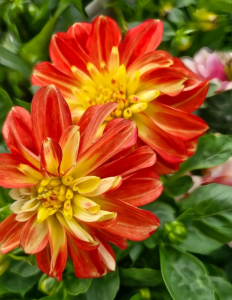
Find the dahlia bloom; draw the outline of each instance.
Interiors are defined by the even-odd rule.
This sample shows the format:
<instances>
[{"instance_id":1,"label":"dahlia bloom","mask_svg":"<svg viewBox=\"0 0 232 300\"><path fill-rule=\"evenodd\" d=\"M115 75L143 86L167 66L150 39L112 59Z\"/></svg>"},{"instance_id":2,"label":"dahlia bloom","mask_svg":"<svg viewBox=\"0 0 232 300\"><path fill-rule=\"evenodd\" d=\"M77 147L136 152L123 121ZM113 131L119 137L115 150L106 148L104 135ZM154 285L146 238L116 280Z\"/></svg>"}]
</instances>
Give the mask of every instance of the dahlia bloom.
<instances>
[{"instance_id":1,"label":"dahlia bloom","mask_svg":"<svg viewBox=\"0 0 232 300\"><path fill-rule=\"evenodd\" d=\"M10 194L15 201L11 206L12 214L0 224L0 250L3 255L20 245L26 253L36 254L38 267L46 274L61 280L68 253L73 262L76 276L81 278L98 277L115 268L115 261L114 254L107 241L112 243L123 249L126 247L126 239L135 240L142 240L150 236L159 227L159 220L150 212L137 208L157 198L162 191L162 185L154 171L150 168L155 162L156 156L153 150L147 146L137 148L133 147L137 141L137 127L131 120L118 119L108 123L103 132L99 135L98 131L105 118L114 110L117 104L113 103L91 107L84 114L77 125L72 125L71 114L67 104L57 89L53 86L49 86L40 89L35 95L31 107L31 115L24 109L20 107L15 107L10 111L3 128L3 135L11 153L0 154L0 186L11 189Z\"/></svg>"},{"instance_id":2,"label":"dahlia bloom","mask_svg":"<svg viewBox=\"0 0 232 300\"><path fill-rule=\"evenodd\" d=\"M116 108L105 118L105 123L116 118L132 119L136 123L140 140L154 149L157 154L157 160L156 169L159 174L168 173L178 168L180 163L184 161L194 153L198 138L206 132L207 126L200 118L191 114L195 110L201 105L205 98L208 88L208 81L200 82L197 76L187 68L180 60L161 50L156 50L162 40L163 28L162 22L158 20L148 20L128 31L123 41L121 32L117 24L109 17L99 16L91 23L77 23L70 27L67 33L61 32L53 35L50 45L50 56L53 63L45 62L36 65L31 80L34 85L43 86L52 83L60 89L71 110L74 125L78 121L86 109L95 105L113 102L117 103Z\"/></svg>"},{"instance_id":3,"label":"dahlia bloom","mask_svg":"<svg viewBox=\"0 0 232 300\"><path fill-rule=\"evenodd\" d=\"M232 89L232 52L226 52L228 53L220 52L216 52L218 51L213 52L207 48L202 48L194 55L193 59L189 57L183 57L182 60L187 67L192 71L197 74L202 81L208 80L217 86L215 92L217 93Z\"/></svg>"}]
</instances>

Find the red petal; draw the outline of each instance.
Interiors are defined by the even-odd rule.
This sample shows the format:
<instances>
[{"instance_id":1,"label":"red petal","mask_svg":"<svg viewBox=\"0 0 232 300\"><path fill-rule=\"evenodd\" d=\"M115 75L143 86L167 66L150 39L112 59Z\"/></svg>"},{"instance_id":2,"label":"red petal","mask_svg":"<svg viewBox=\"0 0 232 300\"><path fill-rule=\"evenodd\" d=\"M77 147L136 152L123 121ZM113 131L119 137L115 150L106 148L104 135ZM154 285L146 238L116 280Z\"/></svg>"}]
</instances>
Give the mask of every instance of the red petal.
<instances>
[{"instance_id":1,"label":"red petal","mask_svg":"<svg viewBox=\"0 0 232 300\"><path fill-rule=\"evenodd\" d=\"M196 151L198 140L198 139L188 142L185 142L185 144L187 148L187 154L189 157L193 155Z\"/></svg>"},{"instance_id":2,"label":"red petal","mask_svg":"<svg viewBox=\"0 0 232 300\"><path fill-rule=\"evenodd\" d=\"M94 172L91 174L102 178L109 177L117 176L119 175L123 177L127 176L132 173L142 169L145 168L152 166L156 161L156 155L152 149L148 146L143 146L126 156L104 165L94 171Z\"/></svg>"},{"instance_id":3,"label":"red petal","mask_svg":"<svg viewBox=\"0 0 232 300\"><path fill-rule=\"evenodd\" d=\"M153 177L144 178L140 176L140 171L139 171L131 177L123 181L122 185L114 191L107 194L108 198L118 199L122 201L130 204L136 206L141 206L155 200L159 197L162 192L163 188L162 182Z\"/></svg>"},{"instance_id":4,"label":"red petal","mask_svg":"<svg viewBox=\"0 0 232 300\"><path fill-rule=\"evenodd\" d=\"M50 276L57 278L60 282L62 278L62 273L65 267L67 259L67 239L66 234L64 229L60 223L55 216L52 216L47 219L47 226L48 238L51 249L51 258L50 271L49 276Z\"/></svg>"},{"instance_id":5,"label":"red petal","mask_svg":"<svg viewBox=\"0 0 232 300\"><path fill-rule=\"evenodd\" d=\"M12 250L20 245L20 233L25 223L23 222L17 222L15 219L16 215L12 214L3 221L0 225L0 249L2 254L6 254L8 252Z\"/></svg>"},{"instance_id":6,"label":"red petal","mask_svg":"<svg viewBox=\"0 0 232 300\"><path fill-rule=\"evenodd\" d=\"M57 278L51 274L50 273L51 256L51 252L49 244L47 244L45 248L41 251L38 253L36 253L36 258L38 267L41 271L49 276ZM61 277L62 278L56 279L60 280L63 278Z\"/></svg>"},{"instance_id":7,"label":"red petal","mask_svg":"<svg viewBox=\"0 0 232 300\"><path fill-rule=\"evenodd\" d=\"M0 154L0 185L5 188L15 188L26 187L36 185L39 181L31 177L27 176L18 169L19 166L21 162L17 160L19 159L15 155L9 154Z\"/></svg>"},{"instance_id":8,"label":"red petal","mask_svg":"<svg viewBox=\"0 0 232 300\"><path fill-rule=\"evenodd\" d=\"M91 58L88 55L70 34L61 32L53 35L50 45L49 51L51 59L54 64L58 69L72 77L73 74L70 67L75 66L87 74L89 74L86 67L87 63L92 62Z\"/></svg>"},{"instance_id":9,"label":"red petal","mask_svg":"<svg viewBox=\"0 0 232 300\"><path fill-rule=\"evenodd\" d=\"M185 86L186 77L182 71L174 68L172 67L168 67L170 68L162 68L154 69L150 71L147 72L141 76L141 86L138 91L138 92L142 92L142 91L151 89L153 90L157 90L165 94L171 95L173 96L178 94L182 91Z\"/></svg>"},{"instance_id":10,"label":"red petal","mask_svg":"<svg viewBox=\"0 0 232 300\"><path fill-rule=\"evenodd\" d=\"M127 246L127 242L126 239L121 237L105 231L103 230L97 229L96 228L95 233L96 236L101 238L102 239L108 240L109 242L115 245L124 250Z\"/></svg>"},{"instance_id":11,"label":"red petal","mask_svg":"<svg viewBox=\"0 0 232 300\"><path fill-rule=\"evenodd\" d=\"M35 215L29 219L21 232L20 238L21 242L21 246L25 252L25 253L34 254L43 250L46 246L48 241L46 224L45 222L41 223L38 223L36 218L38 217Z\"/></svg>"},{"instance_id":12,"label":"red petal","mask_svg":"<svg viewBox=\"0 0 232 300\"><path fill-rule=\"evenodd\" d=\"M168 67L173 64L173 59L170 54L164 51L160 50L158 50L151 52L147 53L144 55L139 57L131 64L127 70L127 76L132 76L138 69L140 72L140 76L149 71L157 68Z\"/></svg>"},{"instance_id":13,"label":"red petal","mask_svg":"<svg viewBox=\"0 0 232 300\"><path fill-rule=\"evenodd\" d=\"M153 102L148 104L148 107L146 111L147 115L151 118L156 125L164 131L183 141L189 141L194 140L204 134L208 128L207 124L200 118L194 115L189 114L182 111L153 101Z\"/></svg>"},{"instance_id":14,"label":"red petal","mask_svg":"<svg viewBox=\"0 0 232 300\"><path fill-rule=\"evenodd\" d=\"M35 66L31 79L32 84L38 86L46 86L50 84L55 84L58 89L62 92L63 97L71 98L75 98L71 90L72 88L77 86L79 84L78 83L77 79L62 72L55 67L51 64L47 62L42 62Z\"/></svg>"},{"instance_id":15,"label":"red petal","mask_svg":"<svg viewBox=\"0 0 232 300\"><path fill-rule=\"evenodd\" d=\"M209 87L208 81L204 81L193 87L184 89L181 93L176 96L161 95L161 96L157 98L156 102L164 104L184 111L190 113L194 111L200 107L204 101Z\"/></svg>"},{"instance_id":16,"label":"red petal","mask_svg":"<svg viewBox=\"0 0 232 300\"><path fill-rule=\"evenodd\" d=\"M133 118L136 123L138 127L138 134L142 141L150 146L162 157L167 161L172 164L180 163L187 159L186 147L183 142L178 139L173 137L169 133L165 132L160 128L144 113L137 113Z\"/></svg>"},{"instance_id":17,"label":"red petal","mask_svg":"<svg viewBox=\"0 0 232 300\"><path fill-rule=\"evenodd\" d=\"M75 244L75 241L68 236L68 245L69 253L70 257L73 262L76 276L79 278L95 278L99 277L105 273L105 271L101 262L99 254L97 248L96 250L88 251L84 251L78 248L78 245Z\"/></svg>"},{"instance_id":18,"label":"red petal","mask_svg":"<svg viewBox=\"0 0 232 300\"><path fill-rule=\"evenodd\" d=\"M105 120L107 116L109 116L112 111L116 108L118 104L113 102L114 103L108 103L104 105L99 105L93 106L87 109L78 123L78 126L80 126L81 138L81 144L79 153L81 154L84 151L95 141L98 136L97 135L98 132L100 127Z\"/></svg>"},{"instance_id":19,"label":"red petal","mask_svg":"<svg viewBox=\"0 0 232 300\"><path fill-rule=\"evenodd\" d=\"M99 16L94 19L92 24L93 28L91 33L87 41L87 48L90 54L92 59L99 65L103 62L108 63L111 52L113 46L118 46L121 41L121 33L119 27L115 21L108 17L103 16Z\"/></svg>"},{"instance_id":20,"label":"red petal","mask_svg":"<svg viewBox=\"0 0 232 300\"><path fill-rule=\"evenodd\" d=\"M101 206L101 209L111 211L117 212L118 218L117 223L113 226L104 230L105 231L131 240L138 241L143 240L150 236L157 228L159 225L159 221L157 217L153 214L151 212L139 209L131 205L118 200L108 199L104 198L100 198L95 201Z\"/></svg>"},{"instance_id":21,"label":"red petal","mask_svg":"<svg viewBox=\"0 0 232 300\"><path fill-rule=\"evenodd\" d=\"M161 156L157 155L157 161L154 167L155 172L159 175L170 174L179 169L179 163L169 163L162 158Z\"/></svg>"},{"instance_id":22,"label":"red petal","mask_svg":"<svg viewBox=\"0 0 232 300\"><path fill-rule=\"evenodd\" d=\"M78 177L84 176L91 173L91 172L104 163L117 153L125 149L130 147L136 143L137 139L137 129L135 124L130 120L121 120L119 123L112 127L106 132L92 145L85 151L81 155L78 159L76 167L73 170L73 176Z\"/></svg>"},{"instance_id":23,"label":"red petal","mask_svg":"<svg viewBox=\"0 0 232 300\"><path fill-rule=\"evenodd\" d=\"M45 138L49 137L53 139L58 143L62 133L67 127L72 126L71 114L69 108L67 104L61 95L61 93L56 89L54 85L47 86L49 87L44 87L37 91L32 101L31 108L32 121L33 129L33 133L39 153L43 142Z\"/></svg>"},{"instance_id":24,"label":"red petal","mask_svg":"<svg viewBox=\"0 0 232 300\"><path fill-rule=\"evenodd\" d=\"M60 164L62 159L62 150L59 144L52 139L50 138L46 138L43 143L42 145L40 157L41 157L41 170L45 173L45 177L47 175L56 176L60 176L59 169Z\"/></svg>"},{"instance_id":25,"label":"red petal","mask_svg":"<svg viewBox=\"0 0 232 300\"><path fill-rule=\"evenodd\" d=\"M68 29L67 33L71 35L80 46L84 49L86 48L86 43L89 35L90 35L92 28L92 24L90 23L85 22L81 22L79 23L75 23Z\"/></svg>"},{"instance_id":26,"label":"red petal","mask_svg":"<svg viewBox=\"0 0 232 300\"><path fill-rule=\"evenodd\" d=\"M155 50L159 45L162 39L163 31L163 23L159 20L146 20L146 21L128 31L120 48L121 63L126 65L127 67L134 61L139 57L147 53Z\"/></svg>"},{"instance_id":27,"label":"red petal","mask_svg":"<svg viewBox=\"0 0 232 300\"><path fill-rule=\"evenodd\" d=\"M115 255L112 249L108 243L103 239L99 238L101 237L96 237L96 240L100 242L100 244L98 248L98 252L100 256L102 262L105 266L108 272L109 271L114 271L116 267L115 256Z\"/></svg>"}]
</instances>

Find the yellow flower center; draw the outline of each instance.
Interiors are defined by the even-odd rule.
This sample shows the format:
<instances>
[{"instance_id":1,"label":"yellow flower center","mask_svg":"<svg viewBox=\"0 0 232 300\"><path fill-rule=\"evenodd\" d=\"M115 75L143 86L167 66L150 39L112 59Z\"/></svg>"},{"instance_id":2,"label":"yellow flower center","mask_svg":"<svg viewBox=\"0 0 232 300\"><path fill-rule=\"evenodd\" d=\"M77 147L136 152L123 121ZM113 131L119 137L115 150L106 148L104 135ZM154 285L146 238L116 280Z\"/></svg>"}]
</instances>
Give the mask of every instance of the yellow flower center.
<instances>
[{"instance_id":1,"label":"yellow flower center","mask_svg":"<svg viewBox=\"0 0 232 300\"><path fill-rule=\"evenodd\" d=\"M146 90L140 91L142 84L140 80L140 71L130 71L128 75L124 64L119 65L119 55L117 47L113 47L108 65L102 62L99 69L94 64L90 63L87 64L87 69L89 73L89 76L73 65L71 69L74 75L79 80L79 87L72 87L72 92L78 100L85 110L92 105L105 104L109 102L116 102L119 103L117 107L106 120L109 121L117 117L131 118L133 114L144 111L147 107L147 103L159 96L160 92L157 90ZM74 104L68 98L67 100L71 108Z\"/></svg>"},{"instance_id":2,"label":"yellow flower center","mask_svg":"<svg viewBox=\"0 0 232 300\"><path fill-rule=\"evenodd\" d=\"M17 200L18 204L16 203L11 206L12 211L18 214L29 212L37 212L37 222L41 223L49 217L59 211L63 214L66 220L71 220L74 216L88 222L99 220L100 221L116 218L116 213L112 212L108 212L100 209L100 206L92 200L88 198L89 196L93 197L99 195L98 188L102 181L99 177L93 176L88 176L75 179L71 175L58 178L44 179L36 186L23 189L13 189L10 194L13 199ZM121 177L115 177L112 181L112 186L117 185ZM20 206L20 212L19 209L19 204Z\"/></svg>"}]
</instances>

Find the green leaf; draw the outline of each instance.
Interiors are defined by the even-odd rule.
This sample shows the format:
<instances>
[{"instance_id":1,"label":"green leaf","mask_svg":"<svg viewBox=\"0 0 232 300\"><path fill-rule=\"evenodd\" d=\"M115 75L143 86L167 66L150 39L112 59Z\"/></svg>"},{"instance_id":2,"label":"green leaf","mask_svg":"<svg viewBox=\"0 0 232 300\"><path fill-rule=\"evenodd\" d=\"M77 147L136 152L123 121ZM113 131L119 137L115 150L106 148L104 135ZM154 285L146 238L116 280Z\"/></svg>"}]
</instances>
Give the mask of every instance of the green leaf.
<instances>
[{"instance_id":1,"label":"green leaf","mask_svg":"<svg viewBox=\"0 0 232 300\"><path fill-rule=\"evenodd\" d=\"M182 195L188 191L193 185L193 181L191 177L186 175L172 180L172 176L168 177L167 181L164 182L164 186L165 190L173 196L178 196Z\"/></svg>"},{"instance_id":2,"label":"green leaf","mask_svg":"<svg viewBox=\"0 0 232 300\"><path fill-rule=\"evenodd\" d=\"M187 237L180 246L182 249L193 252L203 254L207 254L226 243L230 242L232 239L232 234L231 230L232 224L232 187L216 184L210 184L199 188L192 193L188 198L179 203L182 211L185 212L183 217L179 215L178 220L184 223L187 229L188 233Z\"/></svg>"},{"instance_id":3,"label":"green leaf","mask_svg":"<svg viewBox=\"0 0 232 300\"><path fill-rule=\"evenodd\" d=\"M120 279L121 285L125 286L136 287L154 287L162 283L162 278L161 273L159 270L155 270L146 268L142 269L133 268L127 269L121 268L119 269L120 273Z\"/></svg>"},{"instance_id":4,"label":"green leaf","mask_svg":"<svg viewBox=\"0 0 232 300\"><path fill-rule=\"evenodd\" d=\"M8 113L12 107L13 105L13 103L10 98L6 91L1 88L0 89L0 121L0 131L2 131L2 126Z\"/></svg>"},{"instance_id":5,"label":"green leaf","mask_svg":"<svg viewBox=\"0 0 232 300\"><path fill-rule=\"evenodd\" d=\"M20 106L24 108L28 111L30 112L31 106L31 104L27 102L17 99L14 99L14 101L15 105Z\"/></svg>"},{"instance_id":6,"label":"green leaf","mask_svg":"<svg viewBox=\"0 0 232 300\"><path fill-rule=\"evenodd\" d=\"M168 20L175 24L180 24L184 23L184 19L182 11L177 8L173 8L169 14L168 15Z\"/></svg>"},{"instance_id":7,"label":"green leaf","mask_svg":"<svg viewBox=\"0 0 232 300\"><path fill-rule=\"evenodd\" d=\"M187 172L192 170L201 169L207 168L219 165L227 161L232 154L232 139L226 136L220 135L222 136L216 136L212 134L206 134L199 139L197 149L194 155L192 156L186 161L180 165L180 169L172 177L173 179L178 177Z\"/></svg>"},{"instance_id":8,"label":"green leaf","mask_svg":"<svg viewBox=\"0 0 232 300\"><path fill-rule=\"evenodd\" d=\"M6 205L8 206L5 206L1 208L0 209L0 223L5 220L8 216L12 214L12 211L10 209L10 205ZM1 205L1 200L0 203Z\"/></svg>"},{"instance_id":9,"label":"green leaf","mask_svg":"<svg viewBox=\"0 0 232 300\"><path fill-rule=\"evenodd\" d=\"M219 297L219 300L231 300L232 298L232 284L227 281L223 278L222 277L218 277L210 276L210 280L214 288L214 289Z\"/></svg>"},{"instance_id":10,"label":"green leaf","mask_svg":"<svg viewBox=\"0 0 232 300\"><path fill-rule=\"evenodd\" d=\"M40 276L40 272L36 265L34 266L29 265L26 261L18 261L13 263L9 269L1 276L0 283L0 299L14 299L23 298L24 300L24 295L37 283Z\"/></svg>"},{"instance_id":11,"label":"green leaf","mask_svg":"<svg viewBox=\"0 0 232 300\"><path fill-rule=\"evenodd\" d=\"M48 51L51 35L52 37L53 30L57 21L58 18L63 11L68 7L69 3L60 3L60 4L54 15L45 25L38 35L37 35L27 43L21 48L19 53L20 57L31 65L33 65L38 62L43 60L47 60L48 56Z\"/></svg>"},{"instance_id":12,"label":"green leaf","mask_svg":"<svg viewBox=\"0 0 232 300\"><path fill-rule=\"evenodd\" d=\"M100 278L94 279L93 278L92 283L90 287L86 293L81 295L80 299L85 300L111 300L115 299L115 297L118 291L119 287L119 273L117 269L116 271L108 273L108 274Z\"/></svg>"},{"instance_id":13,"label":"green leaf","mask_svg":"<svg viewBox=\"0 0 232 300\"><path fill-rule=\"evenodd\" d=\"M0 44L0 65L5 66L13 70L19 71L20 72L27 78L29 78L31 72L30 69L21 58L17 55L11 52L2 46Z\"/></svg>"},{"instance_id":14,"label":"green leaf","mask_svg":"<svg viewBox=\"0 0 232 300\"><path fill-rule=\"evenodd\" d=\"M170 293L174 300L186 299L187 300L214 300L214 291L203 264L197 258L190 254L184 252L175 247L163 244L160 248L161 271L165 283Z\"/></svg>"},{"instance_id":15,"label":"green leaf","mask_svg":"<svg viewBox=\"0 0 232 300\"><path fill-rule=\"evenodd\" d=\"M206 99L204 103L205 107L200 109L199 110L198 112L200 117L204 119L209 126L211 131L214 131L219 132L223 134L232 134L232 125L231 127L232 119L232 103L231 99L232 95L231 90L223 93L218 94L212 97Z\"/></svg>"}]
</instances>

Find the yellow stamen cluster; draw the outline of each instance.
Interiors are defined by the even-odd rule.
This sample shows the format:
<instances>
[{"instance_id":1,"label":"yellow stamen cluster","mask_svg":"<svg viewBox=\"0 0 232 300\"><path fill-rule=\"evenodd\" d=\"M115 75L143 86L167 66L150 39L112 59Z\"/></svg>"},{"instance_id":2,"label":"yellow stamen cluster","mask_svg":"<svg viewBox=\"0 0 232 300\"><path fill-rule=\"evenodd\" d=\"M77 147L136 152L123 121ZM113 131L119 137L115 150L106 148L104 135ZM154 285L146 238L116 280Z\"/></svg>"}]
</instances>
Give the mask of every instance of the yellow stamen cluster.
<instances>
[{"instance_id":1,"label":"yellow stamen cluster","mask_svg":"<svg viewBox=\"0 0 232 300\"><path fill-rule=\"evenodd\" d=\"M87 63L87 69L89 72L89 76L74 66L70 67L73 73L80 83L80 86L72 89L73 94L81 101L84 107L87 108L93 105L105 104L111 102L116 102L119 103L117 107L106 120L109 121L117 117L130 118L135 113L143 112L147 107L147 103L159 96L160 92L156 90L147 90L139 93L138 91L142 84L140 80L140 71L136 71L133 75L128 76L125 65L119 65L119 55L117 47L113 47L108 65L108 67L103 61L98 69L93 63Z\"/></svg>"},{"instance_id":2,"label":"yellow stamen cluster","mask_svg":"<svg viewBox=\"0 0 232 300\"><path fill-rule=\"evenodd\" d=\"M74 196L75 188L75 181L70 175L65 177L49 180L46 179L41 181L41 182L37 187L37 193L38 191L37 200L41 200L42 204L39 209L37 218L40 223L49 216L55 213L60 209L63 209L63 213L67 219L71 219L73 215L72 204L71 206L71 201Z\"/></svg>"}]
</instances>

